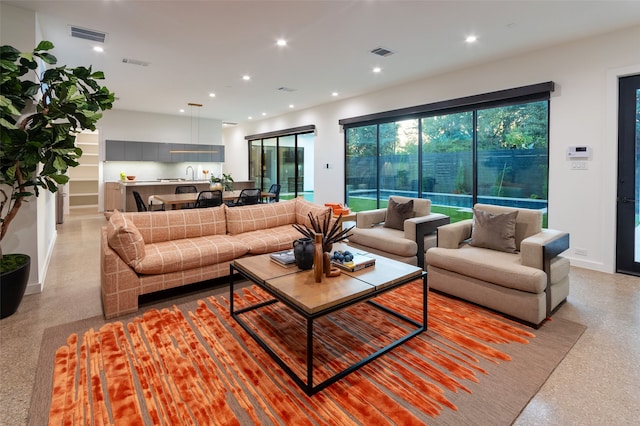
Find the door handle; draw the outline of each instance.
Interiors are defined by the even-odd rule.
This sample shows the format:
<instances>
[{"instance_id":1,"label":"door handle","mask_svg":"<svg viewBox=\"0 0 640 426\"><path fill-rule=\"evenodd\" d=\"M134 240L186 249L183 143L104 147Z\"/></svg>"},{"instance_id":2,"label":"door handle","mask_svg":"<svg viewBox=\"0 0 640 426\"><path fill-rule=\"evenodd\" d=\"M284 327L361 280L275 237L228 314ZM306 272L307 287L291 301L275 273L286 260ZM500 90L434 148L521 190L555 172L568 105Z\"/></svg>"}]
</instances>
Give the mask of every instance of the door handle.
<instances>
[{"instance_id":1,"label":"door handle","mask_svg":"<svg viewBox=\"0 0 640 426\"><path fill-rule=\"evenodd\" d=\"M621 201L623 202L621 203L635 203L636 201L635 199L631 199L627 197L623 197Z\"/></svg>"}]
</instances>

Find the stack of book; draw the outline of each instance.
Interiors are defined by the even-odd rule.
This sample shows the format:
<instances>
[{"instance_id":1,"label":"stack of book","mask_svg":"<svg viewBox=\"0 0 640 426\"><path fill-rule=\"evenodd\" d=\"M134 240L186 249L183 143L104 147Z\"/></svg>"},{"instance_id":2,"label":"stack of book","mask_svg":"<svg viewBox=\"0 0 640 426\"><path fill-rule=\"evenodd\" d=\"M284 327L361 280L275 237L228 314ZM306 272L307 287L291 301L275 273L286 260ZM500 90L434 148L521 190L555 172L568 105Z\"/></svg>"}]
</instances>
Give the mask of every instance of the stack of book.
<instances>
[{"instance_id":1,"label":"stack of book","mask_svg":"<svg viewBox=\"0 0 640 426\"><path fill-rule=\"evenodd\" d=\"M271 260L283 267L290 267L295 266L295 258L293 250L284 250L286 251L275 252L270 254Z\"/></svg>"},{"instance_id":2,"label":"stack of book","mask_svg":"<svg viewBox=\"0 0 640 426\"><path fill-rule=\"evenodd\" d=\"M341 262L332 261L332 265L347 271L354 272L365 268L370 267L375 265L375 259L361 254L354 254L353 258L350 262L346 262L340 263Z\"/></svg>"}]
</instances>

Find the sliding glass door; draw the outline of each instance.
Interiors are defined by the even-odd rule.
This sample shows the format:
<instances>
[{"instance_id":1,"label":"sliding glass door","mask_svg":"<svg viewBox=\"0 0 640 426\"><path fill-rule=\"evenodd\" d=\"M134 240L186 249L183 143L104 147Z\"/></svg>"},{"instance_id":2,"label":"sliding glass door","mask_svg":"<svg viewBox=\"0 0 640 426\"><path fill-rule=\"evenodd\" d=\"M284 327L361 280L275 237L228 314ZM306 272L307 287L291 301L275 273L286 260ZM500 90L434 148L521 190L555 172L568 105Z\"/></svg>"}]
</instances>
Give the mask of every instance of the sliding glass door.
<instances>
[{"instance_id":1,"label":"sliding glass door","mask_svg":"<svg viewBox=\"0 0 640 426\"><path fill-rule=\"evenodd\" d=\"M617 270L619 272L640 276L640 75L621 78L619 82L619 90L618 151L619 155L618 162L617 221L617 254L616 258Z\"/></svg>"},{"instance_id":2,"label":"sliding glass door","mask_svg":"<svg viewBox=\"0 0 640 426\"><path fill-rule=\"evenodd\" d=\"M280 199L291 199L299 196L303 196L310 201L313 201L313 176L314 172L313 163L313 147L314 133L307 133L291 134L250 140L250 156L249 165L250 177L255 180L257 187L264 191L269 190L272 184L277 184L281 185L280 194Z\"/></svg>"}]
</instances>

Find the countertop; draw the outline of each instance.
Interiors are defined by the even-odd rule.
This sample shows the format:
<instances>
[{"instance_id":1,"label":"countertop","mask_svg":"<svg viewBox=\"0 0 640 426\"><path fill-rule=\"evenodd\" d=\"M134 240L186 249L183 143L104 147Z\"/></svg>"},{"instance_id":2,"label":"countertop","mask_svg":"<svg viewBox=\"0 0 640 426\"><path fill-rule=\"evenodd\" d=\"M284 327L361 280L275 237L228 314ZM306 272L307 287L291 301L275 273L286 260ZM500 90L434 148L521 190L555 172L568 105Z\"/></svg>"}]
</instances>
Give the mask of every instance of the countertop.
<instances>
[{"instance_id":1,"label":"countertop","mask_svg":"<svg viewBox=\"0 0 640 426\"><path fill-rule=\"evenodd\" d=\"M207 184L210 182L207 180L166 180L146 180L122 181L117 181L115 182L127 187L130 186L162 186L196 184Z\"/></svg>"}]
</instances>

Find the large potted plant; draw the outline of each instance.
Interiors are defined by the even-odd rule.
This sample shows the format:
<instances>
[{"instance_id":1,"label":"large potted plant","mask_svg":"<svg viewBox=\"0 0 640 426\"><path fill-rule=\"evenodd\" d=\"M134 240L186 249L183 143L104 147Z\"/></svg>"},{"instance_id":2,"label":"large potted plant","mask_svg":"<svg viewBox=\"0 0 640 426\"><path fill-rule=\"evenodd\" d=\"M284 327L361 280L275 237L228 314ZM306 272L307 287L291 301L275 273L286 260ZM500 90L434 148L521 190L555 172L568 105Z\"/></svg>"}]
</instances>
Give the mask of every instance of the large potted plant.
<instances>
[{"instance_id":1,"label":"large potted plant","mask_svg":"<svg viewBox=\"0 0 640 426\"><path fill-rule=\"evenodd\" d=\"M115 95L96 81L105 79L102 72L83 67L54 66L58 61L49 51L54 47L51 42L43 41L31 52L21 52L11 46L0 46L0 143L0 243L23 205L30 197L39 195L41 189L55 193L60 185L68 182L67 169L78 165L77 161L83 151L75 146L76 133L84 129L95 130L95 124L102 116L101 112L112 108ZM4 254L0 244L0 319L13 314L20 303L28 282L29 256L18 254ZM15 278L15 272L24 269Z\"/></svg>"}]
</instances>

